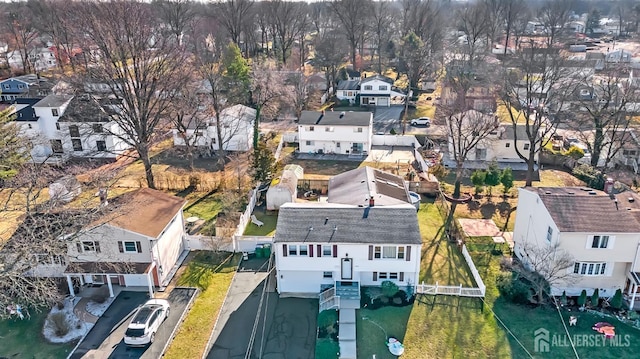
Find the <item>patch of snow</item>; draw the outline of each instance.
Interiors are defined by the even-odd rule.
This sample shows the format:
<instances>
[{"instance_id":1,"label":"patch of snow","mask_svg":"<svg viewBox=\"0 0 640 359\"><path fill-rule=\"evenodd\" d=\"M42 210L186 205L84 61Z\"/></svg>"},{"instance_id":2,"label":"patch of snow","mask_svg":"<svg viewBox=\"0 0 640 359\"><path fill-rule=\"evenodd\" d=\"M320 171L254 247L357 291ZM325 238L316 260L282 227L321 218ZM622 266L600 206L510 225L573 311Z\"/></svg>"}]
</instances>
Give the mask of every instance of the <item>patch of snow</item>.
<instances>
[{"instance_id":1,"label":"patch of snow","mask_svg":"<svg viewBox=\"0 0 640 359\"><path fill-rule=\"evenodd\" d=\"M57 305L52 308L45 321L43 329L43 335L49 342L56 343L66 343L83 337L93 326L93 324L82 321L74 314L73 309L80 299L78 296L72 300L64 300L64 309L59 309ZM67 323L69 323L70 329L68 333L62 337L55 335L55 326L51 319L52 315L60 312L64 313Z\"/></svg>"},{"instance_id":2,"label":"patch of snow","mask_svg":"<svg viewBox=\"0 0 640 359\"><path fill-rule=\"evenodd\" d=\"M86 306L86 311L91 314L97 317L98 317L102 316L115 299L115 295L114 297L108 297L104 303L97 303L93 301L89 301Z\"/></svg>"}]
</instances>

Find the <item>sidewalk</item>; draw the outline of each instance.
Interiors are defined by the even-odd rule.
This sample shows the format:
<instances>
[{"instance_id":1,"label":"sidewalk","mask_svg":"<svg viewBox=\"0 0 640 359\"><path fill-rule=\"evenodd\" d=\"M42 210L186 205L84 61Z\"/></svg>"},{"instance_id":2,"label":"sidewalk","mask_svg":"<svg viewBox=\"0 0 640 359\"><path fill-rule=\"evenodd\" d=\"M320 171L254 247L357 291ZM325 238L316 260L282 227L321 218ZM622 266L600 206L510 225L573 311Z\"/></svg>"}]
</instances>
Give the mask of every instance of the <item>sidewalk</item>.
<instances>
[{"instance_id":1,"label":"sidewalk","mask_svg":"<svg viewBox=\"0 0 640 359\"><path fill-rule=\"evenodd\" d=\"M95 324L100 317L95 316L87 311L86 307L90 299L84 296L75 306L73 310L74 314L81 320L88 323Z\"/></svg>"}]
</instances>

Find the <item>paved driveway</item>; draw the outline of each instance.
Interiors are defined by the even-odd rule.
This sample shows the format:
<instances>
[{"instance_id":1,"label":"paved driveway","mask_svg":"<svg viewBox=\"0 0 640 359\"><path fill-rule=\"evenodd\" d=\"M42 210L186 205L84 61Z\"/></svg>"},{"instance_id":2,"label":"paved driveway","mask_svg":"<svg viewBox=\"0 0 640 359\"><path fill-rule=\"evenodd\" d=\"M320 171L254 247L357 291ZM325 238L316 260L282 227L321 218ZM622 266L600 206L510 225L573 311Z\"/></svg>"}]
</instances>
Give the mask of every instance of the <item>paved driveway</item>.
<instances>
[{"instance_id":1,"label":"paved driveway","mask_svg":"<svg viewBox=\"0 0 640 359\"><path fill-rule=\"evenodd\" d=\"M98 321L70 358L158 358L169 340L174 329L179 323L181 317L191 297L195 295L195 289L189 288L174 288L167 298L171 305L170 315L162 325L157 333L153 344L143 348L129 348L124 344L123 337L131 316L138 307L148 299L148 292L134 292L122 291L109 308Z\"/></svg>"},{"instance_id":2,"label":"paved driveway","mask_svg":"<svg viewBox=\"0 0 640 359\"><path fill-rule=\"evenodd\" d=\"M400 124L400 120L402 112L405 108L402 106L393 106L389 107L376 107L374 114L373 125L373 130L374 134L379 133L389 134L390 130L394 127L396 132L401 133L402 130Z\"/></svg>"}]
</instances>

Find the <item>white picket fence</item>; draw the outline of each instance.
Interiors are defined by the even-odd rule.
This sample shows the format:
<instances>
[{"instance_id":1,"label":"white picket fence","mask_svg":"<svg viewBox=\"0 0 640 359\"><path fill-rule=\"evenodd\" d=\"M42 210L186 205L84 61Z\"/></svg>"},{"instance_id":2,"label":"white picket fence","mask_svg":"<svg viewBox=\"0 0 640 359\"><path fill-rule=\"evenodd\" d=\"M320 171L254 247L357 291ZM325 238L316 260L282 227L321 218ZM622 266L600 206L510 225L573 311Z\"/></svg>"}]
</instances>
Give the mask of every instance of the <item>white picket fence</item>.
<instances>
[{"instance_id":1,"label":"white picket fence","mask_svg":"<svg viewBox=\"0 0 640 359\"><path fill-rule=\"evenodd\" d=\"M200 250L232 251L234 250L234 245L233 241L223 239L223 238L214 236L194 235L185 235L186 250L187 249L191 251Z\"/></svg>"},{"instance_id":2,"label":"white picket fence","mask_svg":"<svg viewBox=\"0 0 640 359\"><path fill-rule=\"evenodd\" d=\"M462 248L462 254L474 278L477 287L463 287L461 284L457 286L442 286L437 282L434 284L427 284L423 283L416 285L416 293L420 294L437 295L450 295L470 297L485 297L486 288L477 270L465 245L463 243Z\"/></svg>"},{"instance_id":3,"label":"white picket fence","mask_svg":"<svg viewBox=\"0 0 640 359\"><path fill-rule=\"evenodd\" d=\"M274 154L274 157L276 161L279 161L282 150L284 143L284 137L283 135L280 139L280 141L276 150Z\"/></svg>"},{"instance_id":4,"label":"white picket fence","mask_svg":"<svg viewBox=\"0 0 640 359\"><path fill-rule=\"evenodd\" d=\"M254 208L257 200L257 195L258 189L257 187L251 191L249 201L245 210L240 217L236 230L233 235L234 238L238 236L242 236L247 225L251 219L250 218Z\"/></svg>"},{"instance_id":5,"label":"white picket fence","mask_svg":"<svg viewBox=\"0 0 640 359\"><path fill-rule=\"evenodd\" d=\"M233 242L233 250L236 252L241 252L254 253L257 246L263 244L273 244L273 236L235 236Z\"/></svg>"}]
</instances>

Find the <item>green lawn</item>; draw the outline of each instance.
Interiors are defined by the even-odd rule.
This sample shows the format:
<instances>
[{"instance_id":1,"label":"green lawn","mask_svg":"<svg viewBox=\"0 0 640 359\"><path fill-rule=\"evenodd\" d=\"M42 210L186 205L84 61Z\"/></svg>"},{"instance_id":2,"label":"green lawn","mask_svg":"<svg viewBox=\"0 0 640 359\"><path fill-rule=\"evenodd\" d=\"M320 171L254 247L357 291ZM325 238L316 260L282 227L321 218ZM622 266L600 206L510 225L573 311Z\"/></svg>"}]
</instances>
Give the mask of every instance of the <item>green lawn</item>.
<instances>
[{"instance_id":1,"label":"green lawn","mask_svg":"<svg viewBox=\"0 0 640 359\"><path fill-rule=\"evenodd\" d=\"M45 318L49 314L45 312L39 313L31 312L31 319L19 320L4 320L0 321L0 357L13 358L55 358L66 358L77 342L65 344L51 344L47 342L41 334Z\"/></svg>"},{"instance_id":2,"label":"green lawn","mask_svg":"<svg viewBox=\"0 0 640 359\"><path fill-rule=\"evenodd\" d=\"M501 298L495 281L500 271L500 254L492 254L492 245L486 243L488 238L475 238L467 242L472 258L487 288L484 305L479 298L460 298L452 296L421 296L412 307L404 339L405 353L402 357L408 359L431 357L446 358L528 358L530 353L536 358L562 358L575 357L571 348L564 346L552 346L549 353L534 353L534 331L544 327L560 345L569 342L563 337L564 329L557 310L550 306L534 308L513 304ZM640 347L640 331L614 319L601 317L593 314L562 311L564 320L570 315L578 315L578 326L569 328L570 333L586 340L577 350L580 357L614 358L636 357ZM436 256L423 256L421 268L438 266L441 270L430 273L420 273L427 283L456 272L464 273L454 254L449 262L437 254ZM423 236L426 247L433 246L432 226L442 220L437 211L431 208L432 204L426 204L420 211L420 224L430 232ZM605 343L590 327L598 321L605 321L615 325L620 347L611 347L609 343ZM494 311L522 344L525 350L494 316ZM456 252L450 246L448 251Z\"/></svg>"},{"instance_id":3,"label":"green lawn","mask_svg":"<svg viewBox=\"0 0 640 359\"><path fill-rule=\"evenodd\" d=\"M386 343L387 337L394 337L402 342L404 339L407 323L412 310L412 306L399 307L387 306L375 310L363 309L357 310L356 322L358 343L357 341L357 356L360 358L372 358L375 353L376 359L395 359L396 357L389 352Z\"/></svg>"},{"instance_id":4,"label":"green lawn","mask_svg":"<svg viewBox=\"0 0 640 359\"><path fill-rule=\"evenodd\" d=\"M253 213L256 217L256 218L264 223L262 227L259 227L250 221L245 228L244 235L249 236L271 236L275 234L275 232L277 221L277 213L266 213L262 211L254 211Z\"/></svg>"},{"instance_id":5,"label":"green lawn","mask_svg":"<svg viewBox=\"0 0 640 359\"><path fill-rule=\"evenodd\" d=\"M205 223L203 227L199 229L199 233L206 235L213 235L215 231L215 220L222 207L222 202L218 193L213 193L191 192L184 197L189 201L184 211L185 218L195 216L205 220Z\"/></svg>"},{"instance_id":6,"label":"green lawn","mask_svg":"<svg viewBox=\"0 0 640 359\"><path fill-rule=\"evenodd\" d=\"M200 358L204 353L209 338L227 292L232 280L241 255L222 252L201 251L197 253L189 263L187 269L178 280L178 285L196 287L202 291L195 300L192 307L164 357L169 358Z\"/></svg>"}]
</instances>

